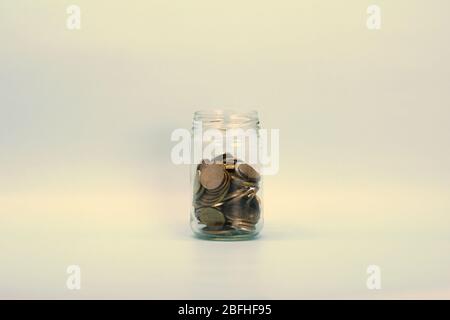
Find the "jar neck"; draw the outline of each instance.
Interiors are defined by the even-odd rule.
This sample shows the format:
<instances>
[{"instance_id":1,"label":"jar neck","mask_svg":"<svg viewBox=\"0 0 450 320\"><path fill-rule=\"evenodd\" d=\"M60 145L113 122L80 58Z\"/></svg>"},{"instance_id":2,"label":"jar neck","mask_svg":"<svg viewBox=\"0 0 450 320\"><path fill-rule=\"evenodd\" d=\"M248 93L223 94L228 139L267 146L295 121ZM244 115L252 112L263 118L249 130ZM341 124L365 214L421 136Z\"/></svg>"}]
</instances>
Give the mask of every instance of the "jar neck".
<instances>
[{"instance_id":1,"label":"jar neck","mask_svg":"<svg viewBox=\"0 0 450 320\"><path fill-rule=\"evenodd\" d=\"M257 111L253 111L243 112L232 110L205 110L203 111L198 111L194 113L193 122L193 130L196 130L200 128L205 129L216 129L220 130L235 129L253 129L258 130L260 126L259 118Z\"/></svg>"}]
</instances>

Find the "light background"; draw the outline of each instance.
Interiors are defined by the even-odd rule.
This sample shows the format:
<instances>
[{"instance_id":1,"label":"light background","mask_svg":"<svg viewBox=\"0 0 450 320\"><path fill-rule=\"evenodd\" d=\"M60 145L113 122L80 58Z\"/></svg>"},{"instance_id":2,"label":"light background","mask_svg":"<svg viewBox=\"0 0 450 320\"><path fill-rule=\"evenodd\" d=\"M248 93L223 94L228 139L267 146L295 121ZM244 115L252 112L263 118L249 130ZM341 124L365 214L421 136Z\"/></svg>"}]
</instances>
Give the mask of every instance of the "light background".
<instances>
[{"instance_id":1,"label":"light background","mask_svg":"<svg viewBox=\"0 0 450 320\"><path fill-rule=\"evenodd\" d=\"M146 1L47 1L0 0L0 298L148 298L152 299L309 298L450 298L450 59L450 2L445 0L249 1L174 0ZM201 108L227 108L258 109L264 128L279 128L281 136L280 173L265 179L265 227L260 240L234 243L206 242L192 238L188 223L190 197L189 168L170 163L170 132L177 127L190 128L193 111ZM366 267L372 263L382 267L382 290L372 292L366 288ZM82 266L82 290L66 290L66 266L73 264ZM382 28L378 32L366 29L366 8L373 3L382 8ZM72 3L81 6L81 31L71 31L66 28L66 7Z\"/></svg>"}]
</instances>

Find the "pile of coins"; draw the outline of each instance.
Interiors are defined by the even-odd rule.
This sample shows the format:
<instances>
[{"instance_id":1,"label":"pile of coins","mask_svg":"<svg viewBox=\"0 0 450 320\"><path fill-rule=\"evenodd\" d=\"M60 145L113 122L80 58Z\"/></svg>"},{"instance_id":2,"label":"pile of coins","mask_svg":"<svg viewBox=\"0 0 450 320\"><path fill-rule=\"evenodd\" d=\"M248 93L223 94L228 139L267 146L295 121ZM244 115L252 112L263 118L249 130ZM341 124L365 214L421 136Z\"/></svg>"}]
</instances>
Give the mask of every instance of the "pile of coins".
<instances>
[{"instance_id":1,"label":"pile of coins","mask_svg":"<svg viewBox=\"0 0 450 320\"><path fill-rule=\"evenodd\" d=\"M260 174L250 165L238 160L229 154L224 154L217 157L212 160L204 160L197 167L194 180L194 191L193 203L195 210L195 216L200 223L204 225L203 232L217 235L235 232L249 233L254 231L261 215L260 200L257 194L259 188Z\"/></svg>"}]
</instances>

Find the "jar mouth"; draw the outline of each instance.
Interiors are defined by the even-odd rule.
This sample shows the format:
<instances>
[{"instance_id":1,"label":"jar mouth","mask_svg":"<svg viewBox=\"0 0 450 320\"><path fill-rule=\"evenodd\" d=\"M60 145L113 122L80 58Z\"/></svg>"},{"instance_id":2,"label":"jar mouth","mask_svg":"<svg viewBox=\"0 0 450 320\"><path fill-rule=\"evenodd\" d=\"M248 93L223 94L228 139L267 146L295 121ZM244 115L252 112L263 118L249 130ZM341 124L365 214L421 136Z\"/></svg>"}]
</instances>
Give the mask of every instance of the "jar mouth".
<instances>
[{"instance_id":1,"label":"jar mouth","mask_svg":"<svg viewBox=\"0 0 450 320\"><path fill-rule=\"evenodd\" d=\"M233 109L207 109L203 110L199 110L194 112L194 120L205 121L211 120L213 121L224 120L233 122L238 121L246 122L247 121L258 121L258 112L255 110L245 110L245 111Z\"/></svg>"}]
</instances>

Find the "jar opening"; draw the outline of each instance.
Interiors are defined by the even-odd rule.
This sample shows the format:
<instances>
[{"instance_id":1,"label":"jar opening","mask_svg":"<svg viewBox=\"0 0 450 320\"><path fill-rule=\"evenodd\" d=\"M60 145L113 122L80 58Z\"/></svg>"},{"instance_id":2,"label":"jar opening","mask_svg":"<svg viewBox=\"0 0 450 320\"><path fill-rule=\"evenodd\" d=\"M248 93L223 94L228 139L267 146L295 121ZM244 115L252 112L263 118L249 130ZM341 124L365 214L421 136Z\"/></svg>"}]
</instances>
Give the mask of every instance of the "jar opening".
<instances>
[{"instance_id":1,"label":"jar opening","mask_svg":"<svg viewBox=\"0 0 450 320\"><path fill-rule=\"evenodd\" d=\"M232 109L211 109L209 110L201 110L195 111L194 116L194 118L207 118L212 117L216 118L235 117L253 119L257 119L258 117L258 112L255 110L251 110L243 111Z\"/></svg>"},{"instance_id":2,"label":"jar opening","mask_svg":"<svg viewBox=\"0 0 450 320\"><path fill-rule=\"evenodd\" d=\"M194 126L195 128L195 123L200 122L207 126L214 126L220 128L225 127L259 127L259 121L258 112L255 110L246 111L242 111L230 109L212 109L210 110L199 110L194 113Z\"/></svg>"}]
</instances>

